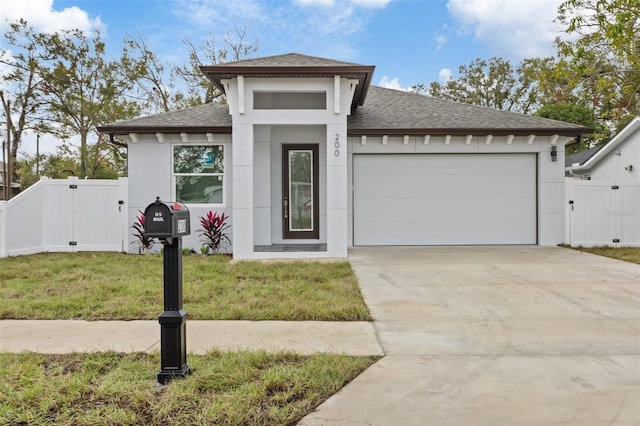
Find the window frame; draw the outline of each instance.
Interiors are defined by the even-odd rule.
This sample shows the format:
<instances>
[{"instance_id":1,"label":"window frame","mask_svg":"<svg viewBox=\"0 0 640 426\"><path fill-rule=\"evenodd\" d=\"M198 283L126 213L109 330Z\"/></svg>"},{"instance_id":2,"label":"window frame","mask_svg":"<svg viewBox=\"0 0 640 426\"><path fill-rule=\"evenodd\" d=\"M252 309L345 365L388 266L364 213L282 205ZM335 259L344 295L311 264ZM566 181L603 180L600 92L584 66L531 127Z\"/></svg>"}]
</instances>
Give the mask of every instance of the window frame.
<instances>
[{"instance_id":1,"label":"window frame","mask_svg":"<svg viewBox=\"0 0 640 426\"><path fill-rule=\"evenodd\" d=\"M187 206L202 207L207 206L220 208L226 206L227 195L226 174L226 156L225 154L226 148L224 143L211 143L200 142L196 143L178 143L172 144L171 151L171 164L172 198L177 201L177 177L186 176L194 176L198 177L203 176L220 177L222 182L222 203L202 203L184 202ZM175 153L176 147L219 147L223 154L222 168L222 172L214 172L184 173L175 172Z\"/></svg>"}]
</instances>

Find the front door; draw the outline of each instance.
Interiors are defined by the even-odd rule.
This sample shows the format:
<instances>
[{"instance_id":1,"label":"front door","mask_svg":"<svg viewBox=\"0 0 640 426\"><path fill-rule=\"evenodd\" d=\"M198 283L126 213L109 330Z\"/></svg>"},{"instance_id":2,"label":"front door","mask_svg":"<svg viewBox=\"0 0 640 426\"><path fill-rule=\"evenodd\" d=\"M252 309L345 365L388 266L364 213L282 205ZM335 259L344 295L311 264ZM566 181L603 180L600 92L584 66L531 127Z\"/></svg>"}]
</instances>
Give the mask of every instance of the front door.
<instances>
[{"instance_id":1,"label":"front door","mask_svg":"<svg viewBox=\"0 0 640 426\"><path fill-rule=\"evenodd\" d=\"M282 202L283 220L283 239L319 239L319 210L318 179L319 175L318 144L283 144L283 198Z\"/></svg>"}]
</instances>

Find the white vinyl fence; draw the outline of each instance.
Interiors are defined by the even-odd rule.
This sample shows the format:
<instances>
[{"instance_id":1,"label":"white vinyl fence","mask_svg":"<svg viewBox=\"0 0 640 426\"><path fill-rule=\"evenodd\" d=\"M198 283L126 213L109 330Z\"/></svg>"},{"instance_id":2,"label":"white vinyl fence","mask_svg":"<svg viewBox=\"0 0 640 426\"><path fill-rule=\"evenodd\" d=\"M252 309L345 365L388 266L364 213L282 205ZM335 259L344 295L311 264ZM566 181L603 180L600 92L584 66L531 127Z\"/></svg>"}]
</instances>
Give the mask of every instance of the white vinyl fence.
<instances>
[{"instance_id":1,"label":"white vinyl fence","mask_svg":"<svg viewBox=\"0 0 640 426\"><path fill-rule=\"evenodd\" d=\"M566 241L572 246L598 246L602 245L617 246L640 246L640 181L606 180L584 180L566 179L567 212L566 217Z\"/></svg>"},{"instance_id":2,"label":"white vinyl fence","mask_svg":"<svg viewBox=\"0 0 640 426\"><path fill-rule=\"evenodd\" d=\"M127 252L127 212L124 203L127 198L127 178L115 180L81 180L77 178L59 179L50 179L44 178L9 201L0 201L0 258L10 256L47 252L104 251Z\"/></svg>"}]
</instances>

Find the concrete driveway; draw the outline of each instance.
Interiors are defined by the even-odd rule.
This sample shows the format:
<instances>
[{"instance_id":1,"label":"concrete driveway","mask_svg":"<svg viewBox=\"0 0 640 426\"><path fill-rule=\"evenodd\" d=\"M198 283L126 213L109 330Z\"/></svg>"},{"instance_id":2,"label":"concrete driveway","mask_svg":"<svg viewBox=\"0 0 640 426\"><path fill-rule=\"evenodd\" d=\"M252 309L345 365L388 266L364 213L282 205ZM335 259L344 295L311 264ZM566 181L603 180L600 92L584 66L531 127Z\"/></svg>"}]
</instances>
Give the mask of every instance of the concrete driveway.
<instances>
[{"instance_id":1,"label":"concrete driveway","mask_svg":"<svg viewBox=\"0 0 640 426\"><path fill-rule=\"evenodd\" d=\"M516 247L413 247L355 248L350 253L350 261L358 277L366 301L375 319L378 336L387 356L302 420L302 425L640 425L640 266L558 247Z\"/></svg>"}]
</instances>

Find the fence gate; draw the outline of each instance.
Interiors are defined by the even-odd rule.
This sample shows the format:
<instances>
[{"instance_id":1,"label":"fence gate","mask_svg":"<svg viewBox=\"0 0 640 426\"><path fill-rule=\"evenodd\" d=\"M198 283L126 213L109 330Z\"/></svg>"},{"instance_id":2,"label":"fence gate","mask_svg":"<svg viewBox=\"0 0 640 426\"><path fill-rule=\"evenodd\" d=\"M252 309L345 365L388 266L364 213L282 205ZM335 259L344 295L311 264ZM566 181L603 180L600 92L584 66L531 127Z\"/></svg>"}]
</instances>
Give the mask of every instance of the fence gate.
<instances>
[{"instance_id":1,"label":"fence gate","mask_svg":"<svg viewBox=\"0 0 640 426\"><path fill-rule=\"evenodd\" d=\"M71 251L123 251L122 222L126 215L123 204L126 197L118 180L84 180L62 181L56 180L49 185L47 205L51 207L51 212L55 220L48 228L50 233L48 243L50 247L60 250L65 246ZM63 226L56 226L52 224L57 222Z\"/></svg>"},{"instance_id":2,"label":"fence gate","mask_svg":"<svg viewBox=\"0 0 640 426\"><path fill-rule=\"evenodd\" d=\"M620 246L640 246L640 182L636 181L604 180L592 181L568 179L567 191L568 211L569 243L573 246L597 246L601 245Z\"/></svg>"}]
</instances>

